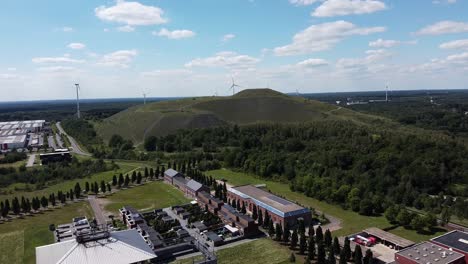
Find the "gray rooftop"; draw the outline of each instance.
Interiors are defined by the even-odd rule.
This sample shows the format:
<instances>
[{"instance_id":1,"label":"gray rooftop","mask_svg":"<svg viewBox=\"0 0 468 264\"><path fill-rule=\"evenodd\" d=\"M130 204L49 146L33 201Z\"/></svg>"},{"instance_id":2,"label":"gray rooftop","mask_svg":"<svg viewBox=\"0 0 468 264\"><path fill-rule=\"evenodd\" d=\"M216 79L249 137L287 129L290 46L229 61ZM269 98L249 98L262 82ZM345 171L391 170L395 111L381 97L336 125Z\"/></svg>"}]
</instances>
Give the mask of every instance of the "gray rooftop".
<instances>
[{"instance_id":1,"label":"gray rooftop","mask_svg":"<svg viewBox=\"0 0 468 264\"><path fill-rule=\"evenodd\" d=\"M173 169L170 168L168 169L163 173L169 177L174 177L179 174L180 174L180 173Z\"/></svg>"},{"instance_id":2,"label":"gray rooftop","mask_svg":"<svg viewBox=\"0 0 468 264\"><path fill-rule=\"evenodd\" d=\"M195 191L195 192L200 190L203 186L202 184L192 179L193 180L188 181L186 185L187 187L193 191Z\"/></svg>"},{"instance_id":3,"label":"gray rooftop","mask_svg":"<svg viewBox=\"0 0 468 264\"><path fill-rule=\"evenodd\" d=\"M461 231L455 230L453 231L445 234L435 238L431 239L431 241L442 244L455 249L468 253L468 233L463 232Z\"/></svg>"},{"instance_id":4,"label":"gray rooftop","mask_svg":"<svg viewBox=\"0 0 468 264\"><path fill-rule=\"evenodd\" d=\"M465 256L457 252L451 251L447 249L430 242L424 242L419 244L418 244L400 251L396 253L396 259L398 260L399 255L421 264L434 263L442 264L447 263L451 263L454 261L464 257Z\"/></svg>"}]
</instances>

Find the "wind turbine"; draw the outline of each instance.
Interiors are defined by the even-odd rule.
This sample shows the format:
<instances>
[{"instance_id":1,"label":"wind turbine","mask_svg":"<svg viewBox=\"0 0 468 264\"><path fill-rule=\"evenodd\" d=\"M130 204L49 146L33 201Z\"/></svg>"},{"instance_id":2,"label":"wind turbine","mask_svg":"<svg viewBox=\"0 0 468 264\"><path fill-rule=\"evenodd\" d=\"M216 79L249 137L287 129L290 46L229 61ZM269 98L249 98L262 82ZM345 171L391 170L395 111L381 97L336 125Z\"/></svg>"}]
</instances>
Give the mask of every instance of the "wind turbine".
<instances>
[{"instance_id":1,"label":"wind turbine","mask_svg":"<svg viewBox=\"0 0 468 264\"><path fill-rule=\"evenodd\" d=\"M77 117L79 120L81 116L80 113L79 97L79 93L80 87L78 83L75 84L76 92L76 94L77 98L76 96L77 110Z\"/></svg>"},{"instance_id":2,"label":"wind turbine","mask_svg":"<svg viewBox=\"0 0 468 264\"><path fill-rule=\"evenodd\" d=\"M233 76L232 79L232 84L229 89L230 90L234 91L233 92L233 96L235 93L235 87L237 87L241 88L241 86L237 85L235 82Z\"/></svg>"},{"instance_id":3,"label":"wind turbine","mask_svg":"<svg viewBox=\"0 0 468 264\"><path fill-rule=\"evenodd\" d=\"M385 101L388 102L388 82L386 85L386 90Z\"/></svg>"},{"instance_id":4,"label":"wind turbine","mask_svg":"<svg viewBox=\"0 0 468 264\"><path fill-rule=\"evenodd\" d=\"M144 105L146 105L146 94L147 93L143 92L143 97Z\"/></svg>"}]
</instances>

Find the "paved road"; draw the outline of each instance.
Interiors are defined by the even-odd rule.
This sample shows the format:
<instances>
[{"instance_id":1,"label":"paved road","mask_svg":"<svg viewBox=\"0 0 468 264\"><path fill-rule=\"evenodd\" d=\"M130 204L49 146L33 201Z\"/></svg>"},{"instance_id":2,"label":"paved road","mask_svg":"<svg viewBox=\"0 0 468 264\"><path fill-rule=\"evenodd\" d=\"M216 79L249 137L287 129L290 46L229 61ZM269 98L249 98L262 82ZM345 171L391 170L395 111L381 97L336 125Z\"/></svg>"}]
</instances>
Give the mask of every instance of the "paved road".
<instances>
[{"instance_id":1,"label":"paved road","mask_svg":"<svg viewBox=\"0 0 468 264\"><path fill-rule=\"evenodd\" d=\"M101 225L105 225L106 223L106 218L98 202L96 197L92 195L93 196L88 196L88 199L90 204L92 208L96 219L98 224Z\"/></svg>"},{"instance_id":2,"label":"paved road","mask_svg":"<svg viewBox=\"0 0 468 264\"><path fill-rule=\"evenodd\" d=\"M72 148L72 152L76 153L77 154L87 156L91 156L91 154L84 152L80 147L73 137L69 136L63 129L61 126L60 122L57 122L56 125L61 134L63 134L68 137L69 140Z\"/></svg>"},{"instance_id":3,"label":"paved road","mask_svg":"<svg viewBox=\"0 0 468 264\"><path fill-rule=\"evenodd\" d=\"M28 159L26 167L32 167L34 164L35 159L36 155L37 154L31 154L30 156L29 154L29 159Z\"/></svg>"}]
</instances>

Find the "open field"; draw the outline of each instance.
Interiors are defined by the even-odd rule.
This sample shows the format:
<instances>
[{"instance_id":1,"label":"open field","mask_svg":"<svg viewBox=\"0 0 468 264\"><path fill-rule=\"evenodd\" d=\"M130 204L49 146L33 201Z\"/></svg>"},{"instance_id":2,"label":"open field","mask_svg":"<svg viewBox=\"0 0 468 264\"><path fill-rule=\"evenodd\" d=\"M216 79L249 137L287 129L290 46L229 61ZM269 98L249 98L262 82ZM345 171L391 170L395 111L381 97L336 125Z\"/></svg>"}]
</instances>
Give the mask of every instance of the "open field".
<instances>
[{"instance_id":1,"label":"open field","mask_svg":"<svg viewBox=\"0 0 468 264\"><path fill-rule=\"evenodd\" d=\"M274 193L281 195L292 201L297 202L305 206L312 207L315 209L340 219L342 228L332 233L336 236L342 236L356 233L368 227L388 228L392 226L383 216L375 216L371 217L359 215L359 214L349 210L343 210L340 206L329 204L296 192L292 192L287 184L271 181L259 179L254 176L243 173L234 172L227 169L208 171L206 175L211 175L217 179L226 179L228 183L235 185L256 184L265 183L268 189ZM420 234L413 230L410 230L399 227L389 231L392 233L411 240L415 242L423 241L443 233L442 229L433 234Z\"/></svg>"},{"instance_id":2,"label":"open field","mask_svg":"<svg viewBox=\"0 0 468 264\"><path fill-rule=\"evenodd\" d=\"M49 194L53 192L56 193L61 190L65 192L73 188L78 181L82 189L84 190L85 182L98 182L98 183L102 180L107 181L105 182L111 181L114 174L127 173L132 170L138 168L138 166L131 165L127 164L119 164L120 168L116 170L108 171L94 174L82 179L77 179L66 181L48 186L44 189L31 191L25 191L26 185L24 184L13 184L7 188L3 188L2 191L6 194L0 195L0 200L11 199L16 196L20 197L23 196L26 198L29 197L34 197L36 196L40 197L44 195L48 197ZM29 185L29 188L34 189L35 185Z\"/></svg>"},{"instance_id":3,"label":"open field","mask_svg":"<svg viewBox=\"0 0 468 264\"><path fill-rule=\"evenodd\" d=\"M147 184L120 191L107 197L104 203L105 205L105 210L110 212L117 213L119 208L121 208L126 205L132 206L139 210L148 210L186 203L191 200L184 197L182 192L174 187L159 181L155 181Z\"/></svg>"},{"instance_id":4,"label":"open field","mask_svg":"<svg viewBox=\"0 0 468 264\"><path fill-rule=\"evenodd\" d=\"M45 213L27 217L7 223L0 224L0 263L35 263L35 247L48 244L54 242L53 235L49 230L49 224L61 224L71 222L72 218L78 216L83 216L92 217L92 212L87 202L79 202L57 209L52 210Z\"/></svg>"},{"instance_id":5,"label":"open field","mask_svg":"<svg viewBox=\"0 0 468 264\"><path fill-rule=\"evenodd\" d=\"M279 245L278 243L267 238L263 238L254 241L229 248L223 249L216 252L218 259L218 263L223 264L242 264L246 263L253 264L267 263L272 264L277 264L290 263L289 261L290 251L285 247ZM188 264L192 263L193 257L181 260L177 260L172 264Z\"/></svg>"}]
</instances>

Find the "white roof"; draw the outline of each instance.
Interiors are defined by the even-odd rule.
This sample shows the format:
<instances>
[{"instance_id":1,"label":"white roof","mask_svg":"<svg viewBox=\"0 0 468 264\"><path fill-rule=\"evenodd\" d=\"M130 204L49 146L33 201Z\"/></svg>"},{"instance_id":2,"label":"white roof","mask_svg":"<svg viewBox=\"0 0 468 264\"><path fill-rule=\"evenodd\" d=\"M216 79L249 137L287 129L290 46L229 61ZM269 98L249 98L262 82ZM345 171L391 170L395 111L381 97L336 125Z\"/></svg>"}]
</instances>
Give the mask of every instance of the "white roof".
<instances>
[{"instance_id":1,"label":"white roof","mask_svg":"<svg viewBox=\"0 0 468 264\"><path fill-rule=\"evenodd\" d=\"M21 135L17 136L11 135L13 136L0 137L0 144L7 144L18 143L22 143L26 141L26 135Z\"/></svg>"},{"instance_id":2,"label":"white roof","mask_svg":"<svg viewBox=\"0 0 468 264\"><path fill-rule=\"evenodd\" d=\"M230 225L225 225L224 227L230 231L232 233L238 232L240 230L237 228L233 227Z\"/></svg>"},{"instance_id":3,"label":"white roof","mask_svg":"<svg viewBox=\"0 0 468 264\"><path fill-rule=\"evenodd\" d=\"M124 264L138 262L147 260L157 257L141 236L135 229L116 232L113 232L109 238L83 244L78 243L75 239L71 240L43 246L36 248L36 263L39 264L112 264Z\"/></svg>"}]
</instances>

